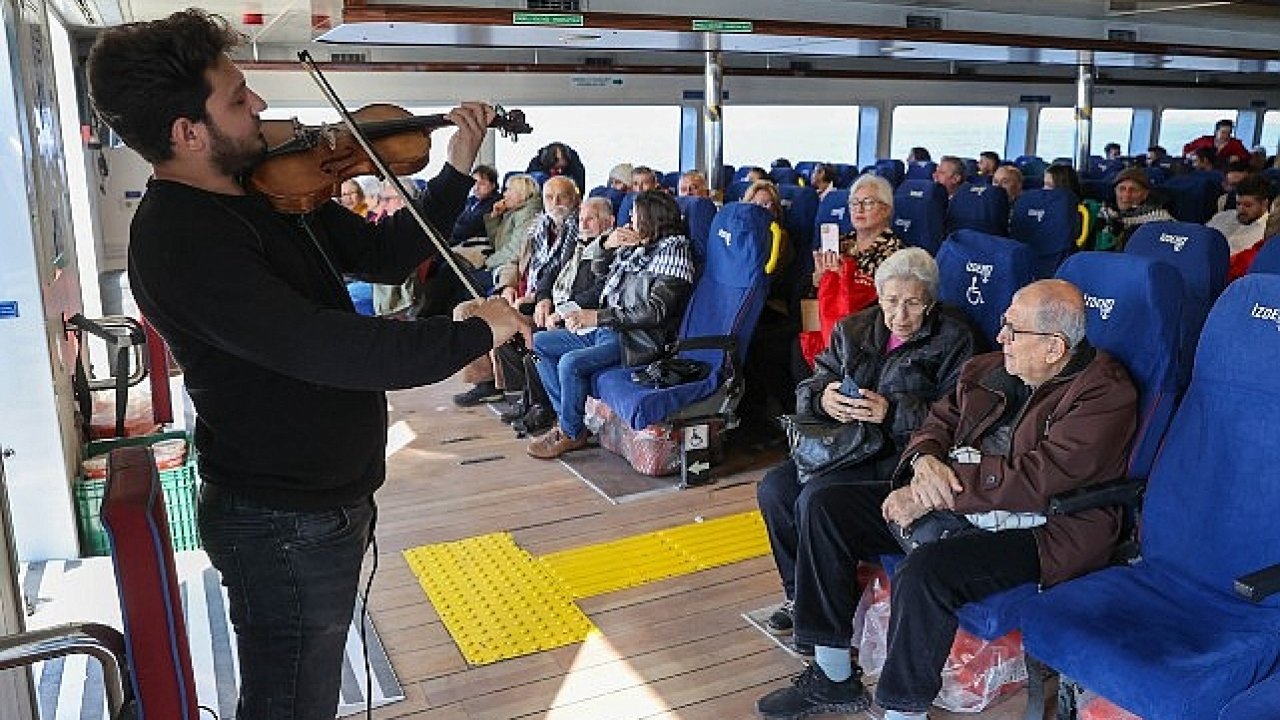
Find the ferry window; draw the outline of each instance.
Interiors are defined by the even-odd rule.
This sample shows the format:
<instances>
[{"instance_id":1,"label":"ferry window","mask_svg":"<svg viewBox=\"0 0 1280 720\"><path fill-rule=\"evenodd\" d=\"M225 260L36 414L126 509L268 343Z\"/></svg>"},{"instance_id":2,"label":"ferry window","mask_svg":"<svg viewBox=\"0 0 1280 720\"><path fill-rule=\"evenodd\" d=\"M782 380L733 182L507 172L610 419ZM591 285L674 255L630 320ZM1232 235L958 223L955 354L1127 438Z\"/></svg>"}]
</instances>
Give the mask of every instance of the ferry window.
<instances>
[{"instance_id":1,"label":"ferry window","mask_svg":"<svg viewBox=\"0 0 1280 720\"><path fill-rule=\"evenodd\" d=\"M1055 108L1040 109L1036 150L1036 154L1047 161L1061 157L1074 158L1076 150L1076 135L1075 108ZM1128 148L1133 116L1133 108L1103 108L1095 107L1090 140L1091 155L1102 155L1103 148L1107 143L1116 142L1123 148Z\"/></svg>"},{"instance_id":2,"label":"ferry window","mask_svg":"<svg viewBox=\"0 0 1280 720\"><path fill-rule=\"evenodd\" d=\"M1262 130L1260 141L1261 146L1266 149L1268 156L1277 155L1277 146L1280 145L1280 110L1268 110L1265 114L1263 119Z\"/></svg>"},{"instance_id":3,"label":"ferry window","mask_svg":"<svg viewBox=\"0 0 1280 720\"><path fill-rule=\"evenodd\" d=\"M1212 134L1217 121L1223 119L1237 120L1238 111L1221 109L1167 109L1162 112L1158 144L1164 147L1170 155L1180 156L1184 145L1202 136Z\"/></svg>"},{"instance_id":4,"label":"ferry window","mask_svg":"<svg viewBox=\"0 0 1280 720\"><path fill-rule=\"evenodd\" d=\"M495 146L497 167L500 177L511 171L524 171L535 153L545 145L557 141L567 144L577 152L586 170L586 188L581 189L584 195L594 187L604 184L611 168L620 163L649 166L660 172L679 170L680 109L678 105L660 106L522 106L533 133L521 136L518 143L499 137Z\"/></svg>"},{"instance_id":5,"label":"ferry window","mask_svg":"<svg viewBox=\"0 0 1280 720\"><path fill-rule=\"evenodd\" d=\"M944 155L977 158L980 153L989 150L999 152L1005 148L1008 108L1004 106L898 106L893 109L891 133L891 157L904 160L912 146L922 146L928 149L935 160Z\"/></svg>"},{"instance_id":6,"label":"ferry window","mask_svg":"<svg viewBox=\"0 0 1280 720\"><path fill-rule=\"evenodd\" d=\"M786 158L793 163L808 160L848 163L854 162L857 149L859 106L816 106L790 105L784 106L732 105L724 107L723 162L736 166L755 165L768 169L774 158Z\"/></svg>"}]
</instances>

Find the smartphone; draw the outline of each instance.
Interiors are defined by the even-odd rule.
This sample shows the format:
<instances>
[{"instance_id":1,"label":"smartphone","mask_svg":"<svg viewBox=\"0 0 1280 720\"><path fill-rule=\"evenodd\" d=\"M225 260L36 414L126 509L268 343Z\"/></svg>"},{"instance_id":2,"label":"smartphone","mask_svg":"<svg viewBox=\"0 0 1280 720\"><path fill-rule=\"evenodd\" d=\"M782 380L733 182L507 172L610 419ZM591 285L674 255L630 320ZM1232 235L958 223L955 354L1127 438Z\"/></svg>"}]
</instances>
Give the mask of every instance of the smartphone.
<instances>
[{"instance_id":1,"label":"smartphone","mask_svg":"<svg viewBox=\"0 0 1280 720\"><path fill-rule=\"evenodd\" d=\"M824 252L832 252L839 253L840 236L839 235L839 226L834 223L821 223L820 230L821 250Z\"/></svg>"},{"instance_id":2,"label":"smartphone","mask_svg":"<svg viewBox=\"0 0 1280 720\"><path fill-rule=\"evenodd\" d=\"M864 397L860 389L855 381L852 377L845 376L840 387L839 392L847 397L857 399L861 399Z\"/></svg>"}]
</instances>

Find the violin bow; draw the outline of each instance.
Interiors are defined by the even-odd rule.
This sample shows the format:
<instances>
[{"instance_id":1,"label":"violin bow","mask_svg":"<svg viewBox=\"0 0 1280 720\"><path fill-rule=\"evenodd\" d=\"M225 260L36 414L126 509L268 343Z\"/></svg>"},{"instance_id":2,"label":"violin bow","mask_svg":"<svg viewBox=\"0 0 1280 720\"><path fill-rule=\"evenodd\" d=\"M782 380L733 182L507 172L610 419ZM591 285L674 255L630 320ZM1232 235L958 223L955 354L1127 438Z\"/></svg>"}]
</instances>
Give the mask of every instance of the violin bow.
<instances>
[{"instance_id":1,"label":"violin bow","mask_svg":"<svg viewBox=\"0 0 1280 720\"><path fill-rule=\"evenodd\" d=\"M384 178L389 181L409 212L474 300L484 297L470 276L461 269L449 247L440 234L421 214L398 177L389 167L374 148L346 107L321 72L306 49L298 53L299 60L330 104L339 114L347 128Z\"/></svg>"}]
</instances>

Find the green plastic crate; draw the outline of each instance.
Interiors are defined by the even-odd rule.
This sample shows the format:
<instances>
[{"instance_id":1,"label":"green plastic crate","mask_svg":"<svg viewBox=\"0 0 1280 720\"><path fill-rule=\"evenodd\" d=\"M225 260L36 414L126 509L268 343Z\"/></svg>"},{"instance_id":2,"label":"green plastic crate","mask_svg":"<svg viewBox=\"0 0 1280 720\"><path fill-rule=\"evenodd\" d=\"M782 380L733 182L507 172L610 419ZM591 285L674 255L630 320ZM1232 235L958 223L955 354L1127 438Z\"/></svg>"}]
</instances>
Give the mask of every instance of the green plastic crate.
<instances>
[{"instance_id":1,"label":"green plastic crate","mask_svg":"<svg viewBox=\"0 0 1280 720\"><path fill-rule=\"evenodd\" d=\"M98 456L120 447L147 446L163 440L179 438L188 440L187 459L183 466L159 471L173 549L178 551L201 548L196 516L198 480L195 449L188 434L182 430L158 434L129 438L93 441L86 448L85 458ZM110 541L100 517L101 506L105 493L105 479L88 479L81 475L74 484L74 491L81 549L85 556L110 554Z\"/></svg>"}]
</instances>

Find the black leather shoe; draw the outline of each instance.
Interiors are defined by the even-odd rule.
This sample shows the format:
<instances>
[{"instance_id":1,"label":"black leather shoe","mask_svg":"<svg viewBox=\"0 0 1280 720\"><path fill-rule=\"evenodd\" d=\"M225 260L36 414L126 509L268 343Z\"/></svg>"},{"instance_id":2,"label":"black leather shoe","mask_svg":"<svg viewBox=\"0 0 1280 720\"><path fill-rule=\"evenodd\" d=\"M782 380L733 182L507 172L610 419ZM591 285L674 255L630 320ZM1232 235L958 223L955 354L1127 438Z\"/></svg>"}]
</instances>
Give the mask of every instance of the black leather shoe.
<instances>
[{"instance_id":1,"label":"black leather shoe","mask_svg":"<svg viewBox=\"0 0 1280 720\"><path fill-rule=\"evenodd\" d=\"M865 711L871 705L871 698L861 681L862 669L854 665L852 676L841 682L835 682L827 678L820 667L816 663L807 667L804 672L794 678L792 687L772 691L757 701L756 710L766 720L798 720L819 714L856 713Z\"/></svg>"}]
</instances>

